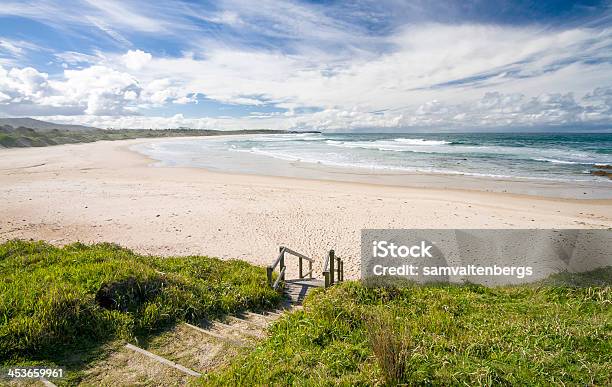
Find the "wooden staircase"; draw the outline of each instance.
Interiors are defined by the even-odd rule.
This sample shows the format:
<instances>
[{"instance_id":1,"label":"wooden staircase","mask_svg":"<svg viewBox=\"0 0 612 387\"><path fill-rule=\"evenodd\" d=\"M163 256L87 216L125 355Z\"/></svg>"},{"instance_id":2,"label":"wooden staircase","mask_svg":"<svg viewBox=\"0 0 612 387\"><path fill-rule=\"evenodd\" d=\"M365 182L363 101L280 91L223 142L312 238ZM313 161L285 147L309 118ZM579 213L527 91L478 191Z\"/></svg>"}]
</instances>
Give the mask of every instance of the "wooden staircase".
<instances>
[{"instance_id":1,"label":"wooden staircase","mask_svg":"<svg viewBox=\"0 0 612 387\"><path fill-rule=\"evenodd\" d=\"M287 308L289 308L302 305L304 299L310 290L324 286L324 281L317 279L296 279L294 280L289 280L285 281L284 286L283 292L286 298L284 305Z\"/></svg>"},{"instance_id":2,"label":"wooden staircase","mask_svg":"<svg viewBox=\"0 0 612 387\"><path fill-rule=\"evenodd\" d=\"M268 268L268 279L270 286L282 290L285 297L279 308L259 313L244 312L226 317L219 321L202 321L198 323L181 323L145 342L128 344L116 342L108 346L93 365L84 371L85 375L81 383L85 385L107 386L130 385L163 386L180 386L188 384L193 379L227 364L240 352L253 347L266 336L268 327L282 316L286 312L301 307L306 296L312 289L329 285L329 270L323 274L327 280L313 278L312 259L282 246L275 264ZM297 257L299 265L299 279L285 279L286 268L285 261L286 253ZM272 272L279 265L279 275L273 283ZM304 274L303 261L308 262L309 271ZM342 278L339 271L338 280ZM339 269L343 266L338 264Z\"/></svg>"},{"instance_id":3,"label":"wooden staircase","mask_svg":"<svg viewBox=\"0 0 612 387\"><path fill-rule=\"evenodd\" d=\"M117 342L107 348L104 355L87 370L81 384L85 385L108 386L138 385L155 386L179 386L186 385L196 378L229 363L231 359L243 351L253 347L266 336L268 327L285 313L285 308L259 313L248 312L226 317L220 321L204 321L198 324L181 323L145 342L134 344L124 344Z\"/></svg>"}]
</instances>

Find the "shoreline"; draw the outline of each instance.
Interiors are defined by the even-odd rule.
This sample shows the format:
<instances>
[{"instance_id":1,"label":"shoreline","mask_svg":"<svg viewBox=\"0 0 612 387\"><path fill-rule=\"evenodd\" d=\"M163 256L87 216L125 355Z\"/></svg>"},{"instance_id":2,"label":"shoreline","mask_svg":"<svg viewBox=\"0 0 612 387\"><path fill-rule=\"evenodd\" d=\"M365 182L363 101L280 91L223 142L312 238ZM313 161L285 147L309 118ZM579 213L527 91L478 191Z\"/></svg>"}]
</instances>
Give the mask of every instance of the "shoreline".
<instances>
[{"instance_id":1,"label":"shoreline","mask_svg":"<svg viewBox=\"0 0 612 387\"><path fill-rule=\"evenodd\" d=\"M194 254L241 259L260 265L268 265L273 261L281 244L317 259L314 272L319 273L324 252L333 248L345 261L346 279L359 277L360 251L360 230L364 228L612 228L612 199L569 199L471 190L392 186L377 184L226 173L197 168L171 167L151 167L151 159L128 148L134 144L148 142L152 139L138 139L65 145L51 147L0 150L0 213L0 240L34 238L61 245L73 242L115 242L143 254L172 255Z\"/></svg>"},{"instance_id":2,"label":"shoreline","mask_svg":"<svg viewBox=\"0 0 612 387\"><path fill-rule=\"evenodd\" d=\"M331 183L350 186L361 185L373 187L400 188L415 190L445 192L483 193L501 195L520 198L529 198L535 200L586 201L599 204L612 204L612 198L575 197L549 196L538 194L529 194L525 193L494 191L472 188L439 187L423 185L396 184L363 180L349 180L288 176L215 170L204 167L192 166L172 166L160 165L161 161L132 148L135 146L150 142L149 139L133 139L124 141L133 141L133 144L122 144L120 149L128 154L141 157L145 166L149 168L174 169L182 169L191 170L195 172L199 171L220 176L227 175L245 178L254 177L276 179L280 181L287 180L297 182L304 182L313 181L321 183ZM437 173L400 173L384 174L394 176L405 176L442 179L453 178L471 180L481 183L487 180L503 183L524 183L520 180L511 178L490 178L461 175ZM524 181L525 184L536 184L540 183L553 185L561 182L555 181L534 181ZM343 170L337 173L353 175L360 174L349 168L338 168ZM170 141L174 140L201 139L203 137L181 137L171 138ZM319 173L322 169L333 170L334 168L325 166L320 169L311 168ZM223 136L215 136L215 138L224 137L251 136L247 134L243 135ZM169 138L159 138L154 142L165 142ZM364 176L372 177L372 173L363 173ZM298 164L311 164L303 162L294 162ZM271 159L277 161L279 159ZM561 183L564 185L569 183Z\"/></svg>"},{"instance_id":3,"label":"shoreline","mask_svg":"<svg viewBox=\"0 0 612 387\"><path fill-rule=\"evenodd\" d=\"M157 167L187 168L204 169L210 172L244 175L249 175L366 184L415 188L520 194L536 197L580 199L612 199L612 181L603 180L599 182L586 180L568 181L559 179L525 178L505 176L481 176L460 173L396 171L385 169L372 169L329 165L302 161L286 160L244 152L236 152L205 149L211 161L205 162L181 159L177 160L155 154L155 150L147 149L147 142L130 145L128 149L147 157ZM211 141L230 138L229 136L210 138ZM179 142L182 138L174 138L164 142ZM198 141L207 140L202 138L189 138ZM245 135L241 137L252 138L252 135Z\"/></svg>"}]
</instances>

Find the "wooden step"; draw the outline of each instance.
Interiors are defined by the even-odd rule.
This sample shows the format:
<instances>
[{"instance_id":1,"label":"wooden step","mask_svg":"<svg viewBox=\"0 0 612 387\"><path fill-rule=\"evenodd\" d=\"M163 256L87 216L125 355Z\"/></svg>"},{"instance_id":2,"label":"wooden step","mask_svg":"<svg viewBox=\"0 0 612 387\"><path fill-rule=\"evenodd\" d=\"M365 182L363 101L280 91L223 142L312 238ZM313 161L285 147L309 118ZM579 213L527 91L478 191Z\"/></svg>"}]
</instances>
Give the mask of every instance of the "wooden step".
<instances>
[{"instance_id":1,"label":"wooden step","mask_svg":"<svg viewBox=\"0 0 612 387\"><path fill-rule=\"evenodd\" d=\"M258 321L258 320L254 318L250 319L246 319L234 316L227 316L226 319L234 322L238 324L245 323L263 330L266 330L270 323L266 322Z\"/></svg>"},{"instance_id":2,"label":"wooden step","mask_svg":"<svg viewBox=\"0 0 612 387\"><path fill-rule=\"evenodd\" d=\"M260 313L244 312L236 316L228 316L222 321L203 322L199 324L189 323L182 323L137 345L116 342L109 345L105 351L106 355L86 369L82 384L89 385L111 386L119 385L176 386L188 385L192 379L226 364L246 347L253 346L266 335L267 328L286 313L300 307L288 303L283 308Z\"/></svg>"},{"instance_id":3,"label":"wooden step","mask_svg":"<svg viewBox=\"0 0 612 387\"><path fill-rule=\"evenodd\" d=\"M309 291L315 288L321 287L324 285L323 281L316 279L300 279L296 280L288 280L285 282L283 292L291 305L301 305Z\"/></svg>"},{"instance_id":4,"label":"wooden step","mask_svg":"<svg viewBox=\"0 0 612 387\"><path fill-rule=\"evenodd\" d=\"M180 386L188 384L190 379L195 378L173 367L163 364L144 354L128 348L124 345L122 345L101 360L96 362L84 371L84 376L80 383L84 385L101 386L134 385L159 386Z\"/></svg>"},{"instance_id":5,"label":"wooden step","mask_svg":"<svg viewBox=\"0 0 612 387\"><path fill-rule=\"evenodd\" d=\"M188 327L201 333L217 339L231 344L240 347L246 346L246 344L239 340L233 337L228 336L211 329L204 328L194 325L187 323L183 324Z\"/></svg>"},{"instance_id":6,"label":"wooden step","mask_svg":"<svg viewBox=\"0 0 612 387\"><path fill-rule=\"evenodd\" d=\"M202 375L198 372L194 371L177 363L171 361L160 356L128 343L125 347L131 350L142 354L160 363L174 368L188 375L198 377Z\"/></svg>"}]
</instances>

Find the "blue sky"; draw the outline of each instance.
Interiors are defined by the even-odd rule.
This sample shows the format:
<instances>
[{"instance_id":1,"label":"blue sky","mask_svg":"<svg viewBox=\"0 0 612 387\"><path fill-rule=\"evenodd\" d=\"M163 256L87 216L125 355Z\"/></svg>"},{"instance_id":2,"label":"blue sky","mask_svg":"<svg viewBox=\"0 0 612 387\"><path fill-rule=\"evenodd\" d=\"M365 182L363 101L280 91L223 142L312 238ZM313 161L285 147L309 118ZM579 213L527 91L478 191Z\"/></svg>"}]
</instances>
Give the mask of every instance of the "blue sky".
<instances>
[{"instance_id":1,"label":"blue sky","mask_svg":"<svg viewBox=\"0 0 612 387\"><path fill-rule=\"evenodd\" d=\"M162 128L183 126L220 129L251 128L310 129L337 131L376 129L406 131L412 128L437 130L527 127L609 127L612 121L612 6L610 1L413 1L289 2L232 0L210 1L39 1L4 1L0 9L0 116L31 116L59 122L87 124L101 127Z\"/></svg>"}]
</instances>

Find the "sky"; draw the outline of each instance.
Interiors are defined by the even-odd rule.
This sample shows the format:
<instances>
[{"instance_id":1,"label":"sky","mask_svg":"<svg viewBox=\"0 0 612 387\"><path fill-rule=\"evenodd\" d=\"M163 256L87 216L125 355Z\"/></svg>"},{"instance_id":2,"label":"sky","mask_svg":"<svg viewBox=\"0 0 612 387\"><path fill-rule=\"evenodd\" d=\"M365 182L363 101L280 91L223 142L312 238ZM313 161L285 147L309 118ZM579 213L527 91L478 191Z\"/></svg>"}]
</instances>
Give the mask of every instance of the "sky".
<instances>
[{"instance_id":1,"label":"sky","mask_svg":"<svg viewBox=\"0 0 612 387\"><path fill-rule=\"evenodd\" d=\"M612 127L612 1L402 1L398 0L316 1L221 0L211 1L169 1L57 0L19 1L3 0L0 6L0 117L33 117L54 122L90 125L103 128L144 128L269 129L343 131L477 130L481 129L568 128L579 130Z\"/></svg>"}]
</instances>

